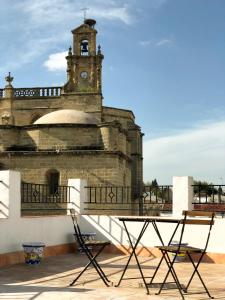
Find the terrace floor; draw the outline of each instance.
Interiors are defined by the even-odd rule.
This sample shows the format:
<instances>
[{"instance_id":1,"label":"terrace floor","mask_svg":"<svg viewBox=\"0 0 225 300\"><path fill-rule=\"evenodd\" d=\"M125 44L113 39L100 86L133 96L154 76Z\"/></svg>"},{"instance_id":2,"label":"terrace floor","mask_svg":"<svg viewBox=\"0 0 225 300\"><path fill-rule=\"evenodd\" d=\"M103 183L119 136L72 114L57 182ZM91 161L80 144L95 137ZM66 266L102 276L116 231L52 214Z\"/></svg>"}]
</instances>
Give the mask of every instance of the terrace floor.
<instances>
[{"instance_id":1,"label":"terrace floor","mask_svg":"<svg viewBox=\"0 0 225 300\"><path fill-rule=\"evenodd\" d=\"M22 264L13 265L6 267L0 268L0 299L15 300L19 299L30 300L41 300L45 299L64 300L76 299L81 300L124 300L139 299L144 300L181 299L177 290L169 290L163 291L161 295L155 296L156 289L151 289L151 295L146 295L146 290L141 284L141 279L122 281L121 287L105 287L101 280L99 280L95 270L91 268L81 277L79 283L69 288L69 283L73 280L87 260L84 254L69 254L44 259L38 266ZM200 270L211 293L217 299L221 299L225 300L225 265L209 264L201 264ZM103 254L100 261L113 284L117 283L128 256L119 255ZM142 257L143 269L146 276L150 276L154 270L158 260L150 257ZM176 269L183 283L186 281L192 269L189 263L176 263ZM127 277L134 277L139 276L134 259L127 273ZM207 294L193 294L185 297L188 300L195 300L208 299ZM197 292L201 292L202 290L198 279L194 279L190 291ZM162 269L166 271L166 266Z\"/></svg>"}]
</instances>

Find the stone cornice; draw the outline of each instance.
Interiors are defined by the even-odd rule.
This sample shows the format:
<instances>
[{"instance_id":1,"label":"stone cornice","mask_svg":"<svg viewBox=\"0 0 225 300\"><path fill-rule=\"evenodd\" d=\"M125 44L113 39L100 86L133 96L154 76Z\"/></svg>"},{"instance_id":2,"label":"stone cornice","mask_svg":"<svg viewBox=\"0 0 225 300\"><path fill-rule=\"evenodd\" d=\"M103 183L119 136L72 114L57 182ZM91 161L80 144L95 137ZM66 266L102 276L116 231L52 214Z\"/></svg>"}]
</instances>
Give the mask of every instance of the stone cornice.
<instances>
[{"instance_id":1,"label":"stone cornice","mask_svg":"<svg viewBox=\"0 0 225 300\"><path fill-rule=\"evenodd\" d=\"M131 158L120 151L116 151L96 150L62 150L58 149L60 150L47 150L27 151L6 151L0 152L0 157L22 156L45 156L52 155L50 156L70 155L114 155L126 160L126 161L131 162Z\"/></svg>"},{"instance_id":2,"label":"stone cornice","mask_svg":"<svg viewBox=\"0 0 225 300\"><path fill-rule=\"evenodd\" d=\"M111 107L103 106L102 109L103 107L103 112L104 114L104 109L109 109L121 111L127 112L132 114L132 117L135 118L134 114L131 110L123 109L124 108Z\"/></svg>"},{"instance_id":3,"label":"stone cornice","mask_svg":"<svg viewBox=\"0 0 225 300\"><path fill-rule=\"evenodd\" d=\"M0 130L3 129L16 129L20 130L27 129L32 129L49 128L59 127L62 128L70 127L77 128L83 128L85 127L92 128L90 127L95 128L99 127L95 124L82 124L64 123L62 123L57 124L34 124L21 126L15 125L0 125Z\"/></svg>"},{"instance_id":4,"label":"stone cornice","mask_svg":"<svg viewBox=\"0 0 225 300\"><path fill-rule=\"evenodd\" d=\"M116 121L113 121L109 122L104 122L96 125L100 128L105 127L111 127L118 128L118 130L126 135L128 134L127 130L123 128L120 122Z\"/></svg>"}]
</instances>

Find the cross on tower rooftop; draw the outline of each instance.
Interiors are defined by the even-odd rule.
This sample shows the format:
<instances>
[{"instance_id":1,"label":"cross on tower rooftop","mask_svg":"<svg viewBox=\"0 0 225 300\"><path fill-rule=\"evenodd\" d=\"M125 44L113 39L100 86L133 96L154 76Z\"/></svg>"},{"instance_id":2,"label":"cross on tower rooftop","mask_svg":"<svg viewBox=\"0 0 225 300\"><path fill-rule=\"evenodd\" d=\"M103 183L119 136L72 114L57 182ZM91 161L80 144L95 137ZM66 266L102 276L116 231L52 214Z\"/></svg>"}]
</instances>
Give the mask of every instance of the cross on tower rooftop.
<instances>
[{"instance_id":1,"label":"cross on tower rooftop","mask_svg":"<svg viewBox=\"0 0 225 300\"><path fill-rule=\"evenodd\" d=\"M90 9L85 7L80 10L83 11L84 17L84 22L86 20L87 10L88 10Z\"/></svg>"}]
</instances>

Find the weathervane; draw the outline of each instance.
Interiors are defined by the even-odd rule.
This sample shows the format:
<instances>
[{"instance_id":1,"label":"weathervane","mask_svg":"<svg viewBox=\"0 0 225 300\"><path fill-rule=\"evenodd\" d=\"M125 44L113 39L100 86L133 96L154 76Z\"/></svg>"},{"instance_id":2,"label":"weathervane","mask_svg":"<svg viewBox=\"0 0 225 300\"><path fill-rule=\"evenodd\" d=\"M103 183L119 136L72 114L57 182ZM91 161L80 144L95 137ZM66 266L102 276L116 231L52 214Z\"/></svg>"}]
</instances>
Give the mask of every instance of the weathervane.
<instances>
[{"instance_id":1,"label":"weathervane","mask_svg":"<svg viewBox=\"0 0 225 300\"><path fill-rule=\"evenodd\" d=\"M85 7L80 10L83 11L84 17L84 22L86 19L87 11L90 9Z\"/></svg>"}]
</instances>

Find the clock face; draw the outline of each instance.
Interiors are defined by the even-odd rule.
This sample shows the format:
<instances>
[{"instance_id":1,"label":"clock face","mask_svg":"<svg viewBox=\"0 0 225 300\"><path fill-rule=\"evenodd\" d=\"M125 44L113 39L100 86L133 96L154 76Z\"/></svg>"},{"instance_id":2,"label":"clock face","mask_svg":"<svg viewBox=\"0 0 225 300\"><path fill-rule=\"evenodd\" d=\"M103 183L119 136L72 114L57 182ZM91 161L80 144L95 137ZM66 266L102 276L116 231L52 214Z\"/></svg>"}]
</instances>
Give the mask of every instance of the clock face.
<instances>
[{"instance_id":1,"label":"clock face","mask_svg":"<svg viewBox=\"0 0 225 300\"><path fill-rule=\"evenodd\" d=\"M85 71L82 71L80 75L82 79L87 79L88 75L89 74Z\"/></svg>"}]
</instances>

